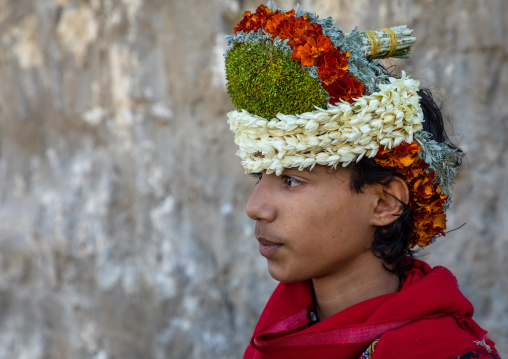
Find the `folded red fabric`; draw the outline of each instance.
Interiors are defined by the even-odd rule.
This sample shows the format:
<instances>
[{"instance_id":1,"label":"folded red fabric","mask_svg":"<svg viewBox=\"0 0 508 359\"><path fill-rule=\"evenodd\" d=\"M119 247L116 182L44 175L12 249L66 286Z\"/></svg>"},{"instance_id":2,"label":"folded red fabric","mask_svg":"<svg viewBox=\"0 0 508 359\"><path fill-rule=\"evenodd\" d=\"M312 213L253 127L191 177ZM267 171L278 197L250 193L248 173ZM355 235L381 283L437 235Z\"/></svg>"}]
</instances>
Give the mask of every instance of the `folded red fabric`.
<instances>
[{"instance_id":1,"label":"folded red fabric","mask_svg":"<svg viewBox=\"0 0 508 359\"><path fill-rule=\"evenodd\" d=\"M399 291L373 298L350 307L314 325L309 326L308 313L313 309L312 286L310 281L292 283L280 283L269 300L257 324L250 344L245 353L244 359L273 358L358 358L371 342L380 337L375 353L375 358L455 358L484 343L495 353L494 343L486 336L486 332L472 319L474 308L459 290L456 279L448 269L441 267L432 268L424 262L416 260L414 268L408 271Z\"/></svg>"}]
</instances>

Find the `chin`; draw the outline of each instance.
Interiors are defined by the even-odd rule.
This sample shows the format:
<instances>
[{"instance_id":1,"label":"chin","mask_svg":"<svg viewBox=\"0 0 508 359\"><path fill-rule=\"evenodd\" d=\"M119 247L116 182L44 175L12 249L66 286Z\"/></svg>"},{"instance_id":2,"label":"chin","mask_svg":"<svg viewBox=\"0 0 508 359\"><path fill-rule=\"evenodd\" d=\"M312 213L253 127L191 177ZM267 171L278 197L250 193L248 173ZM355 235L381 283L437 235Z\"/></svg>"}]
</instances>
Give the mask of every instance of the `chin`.
<instances>
[{"instance_id":1,"label":"chin","mask_svg":"<svg viewBox=\"0 0 508 359\"><path fill-rule=\"evenodd\" d=\"M268 266L268 271L270 275L274 280L285 283L291 283L295 282L310 279L308 278L301 278L298 276L296 276L288 271L281 270L281 268L277 268L269 263Z\"/></svg>"}]
</instances>

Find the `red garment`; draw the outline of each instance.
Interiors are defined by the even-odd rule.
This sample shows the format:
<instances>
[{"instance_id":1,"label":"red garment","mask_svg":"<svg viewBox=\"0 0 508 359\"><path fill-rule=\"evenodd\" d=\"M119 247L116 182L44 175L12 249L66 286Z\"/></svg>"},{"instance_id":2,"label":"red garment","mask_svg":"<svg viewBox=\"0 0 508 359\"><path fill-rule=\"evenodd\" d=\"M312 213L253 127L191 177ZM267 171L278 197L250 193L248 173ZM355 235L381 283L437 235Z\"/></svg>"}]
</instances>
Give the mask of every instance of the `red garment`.
<instances>
[{"instance_id":1,"label":"red garment","mask_svg":"<svg viewBox=\"0 0 508 359\"><path fill-rule=\"evenodd\" d=\"M407 277L402 284L400 291L373 298L350 307L321 322L308 327L309 320L307 316L313 305L311 282L280 283L269 300L257 324L251 342L244 355L244 359L279 358L358 358L371 342L380 337L374 355L376 359L391 358L455 358L479 346L475 341L484 341L495 352L494 343L486 336L486 332L473 321L472 316L474 310L471 304L460 291L456 280L452 273L444 267L436 267L432 269L424 262L416 260L414 268L406 273Z\"/></svg>"}]
</instances>

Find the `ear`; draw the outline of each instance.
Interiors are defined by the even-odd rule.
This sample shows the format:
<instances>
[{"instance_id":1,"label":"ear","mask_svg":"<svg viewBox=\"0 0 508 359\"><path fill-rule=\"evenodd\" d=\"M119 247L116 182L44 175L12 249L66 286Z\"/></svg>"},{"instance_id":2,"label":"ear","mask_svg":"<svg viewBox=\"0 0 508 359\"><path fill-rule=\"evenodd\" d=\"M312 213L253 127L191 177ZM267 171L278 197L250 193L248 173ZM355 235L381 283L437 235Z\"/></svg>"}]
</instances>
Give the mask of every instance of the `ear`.
<instances>
[{"instance_id":1,"label":"ear","mask_svg":"<svg viewBox=\"0 0 508 359\"><path fill-rule=\"evenodd\" d=\"M395 176L388 184L380 186L379 197L374 213L372 224L379 227L385 226L394 222L403 211L404 208L402 203L407 204L409 201L409 190L407 184L402 178Z\"/></svg>"}]
</instances>

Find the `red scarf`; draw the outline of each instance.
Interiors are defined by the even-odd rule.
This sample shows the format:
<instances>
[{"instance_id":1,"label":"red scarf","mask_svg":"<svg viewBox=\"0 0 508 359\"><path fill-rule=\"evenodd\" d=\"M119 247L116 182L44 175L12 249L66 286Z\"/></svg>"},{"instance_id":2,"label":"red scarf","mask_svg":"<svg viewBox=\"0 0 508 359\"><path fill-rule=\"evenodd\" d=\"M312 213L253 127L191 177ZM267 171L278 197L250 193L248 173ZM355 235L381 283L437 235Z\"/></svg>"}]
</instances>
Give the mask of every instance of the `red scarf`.
<instances>
[{"instance_id":1,"label":"red scarf","mask_svg":"<svg viewBox=\"0 0 508 359\"><path fill-rule=\"evenodd\" d=\"M371 342L381 337L375 351L375 359L390 358L456 358L462 354L479 347L475 341L484 341L495 352L494 343L486 337L486 332L472 320L473 307L460 291L455 278L451 272L443 267L430 268L426 263L416 260L414 269L408 271L400 291L380 296L354 305L308 328L308 314L313 305L311 282L280 283L269 300L258 322L250 344L245 353L244 359L278 358L358 358Z\"/></svg>"}]
</instances>

